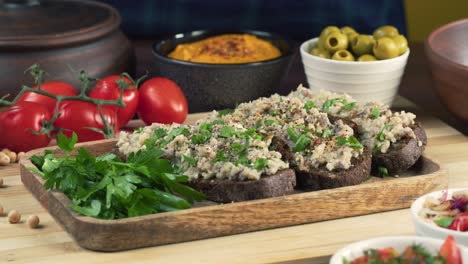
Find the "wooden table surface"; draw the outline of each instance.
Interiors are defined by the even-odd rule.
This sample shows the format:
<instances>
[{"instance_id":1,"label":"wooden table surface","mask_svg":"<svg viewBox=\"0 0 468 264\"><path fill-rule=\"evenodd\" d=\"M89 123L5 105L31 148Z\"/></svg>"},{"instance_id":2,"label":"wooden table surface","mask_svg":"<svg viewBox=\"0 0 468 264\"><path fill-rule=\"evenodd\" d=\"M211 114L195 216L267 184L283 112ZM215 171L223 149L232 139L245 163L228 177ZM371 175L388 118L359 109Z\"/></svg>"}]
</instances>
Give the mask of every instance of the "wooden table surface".
<instances>
[{"instance_id":1,"label":"wooden table surface","mask_svg":"<svg viewBox=\"0 0 468 264\"><path fill-rule=\"evenodd\" d=\"M0 175L4 180L6 186L0 189L0 202L7 211L17 209L23 216L22 223L13 225L8 223L7 216L0 217L0 263L115 263L128 263L134 261L140 263L275 263L279 262L294 263L327 263L330 256L338 249L352 242L378 236L395 235L413 235L414 230L408 209L290 227L218 238L114 253L102 253L89 251L79 247L65 231L60 227L23 186L20 180L18 165L0 167ZM399 100L398 105L417 114L429 137L429 141L426 153L437 160L449 170L449 187L468 187L468 177L466 170L468 163L468 138L439 120L418 109L406 100ZM29 229L24 220L31 214L37 214L41 220L41 229ZM197 114L191 118L197 118Z\"/></svg>"}]
</instances>

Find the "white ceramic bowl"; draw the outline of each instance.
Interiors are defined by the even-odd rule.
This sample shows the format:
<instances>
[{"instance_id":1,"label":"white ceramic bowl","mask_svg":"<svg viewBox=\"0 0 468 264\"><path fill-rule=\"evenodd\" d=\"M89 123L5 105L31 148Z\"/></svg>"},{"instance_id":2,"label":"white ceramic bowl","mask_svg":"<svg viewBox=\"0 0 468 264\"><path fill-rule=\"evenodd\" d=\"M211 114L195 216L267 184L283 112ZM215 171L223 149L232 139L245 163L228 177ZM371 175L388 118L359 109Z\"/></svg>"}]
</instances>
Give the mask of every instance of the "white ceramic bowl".
<instances>
[{"instance_id":1,"label":"white ceramic bowl","mask_svg":"<svg viewBox=\"0 0 468 264\"><path fill-rule=\"evenodd\" d=\"M332 60L323 58L309 54L310 49L316 46L319 38L314 38L303 43L300 48L301 56L310 89L315 90L327 90L342 93L346 93L350 95L359 102L375 101L379 101L390 105L398 91L398 89L407 61L410 52L409 48L403 55L395 58L384 60L368 62L353 62Z\"/></svg>"},{"instance_id":2,"label":"white ceramic bowl","mask_svg":"<svg viewBox=\"0 0 468 264\"><path fill-rule=\"evenodd\" d=\"M396 236L394 237L383 237L371 239L354 243L347 246L341 249L334 254L331 259L329 263L332 264L343 264L343 259L345 258L351 261L359 257L363 256L363 251L369 249L380 249L384 248L391 247L395 248L400 254L409 246L413 244L418 244L423 246L435 255L439 250L444 241L442 240L431 238L412 236ZM468 261L468 249L458 244L460 248L463 260Z\"/></svg>"},{"instance_id":3,"label":"white ceramic bowl","mask_svg":"<svg viewBox=\"0 0 468 264\"><path fill-rule=\"evenodd\" d=\"M441 197L444 191L436 191L438 192L433 192L420 197L413 203L410 210L411 210L412 219L415 226L416 235L430 237L441 239L445 239L448 235L452 235L456 240L460 244L468 247L468 232L461 232L447 229L440 227L435 224L420 217L419 214L427 197L430 196L437 198ZM448 189L448 194L451 198L452 193L458 191L467 190L466 188L464 189Z\"/></svg>"}]
</instances>

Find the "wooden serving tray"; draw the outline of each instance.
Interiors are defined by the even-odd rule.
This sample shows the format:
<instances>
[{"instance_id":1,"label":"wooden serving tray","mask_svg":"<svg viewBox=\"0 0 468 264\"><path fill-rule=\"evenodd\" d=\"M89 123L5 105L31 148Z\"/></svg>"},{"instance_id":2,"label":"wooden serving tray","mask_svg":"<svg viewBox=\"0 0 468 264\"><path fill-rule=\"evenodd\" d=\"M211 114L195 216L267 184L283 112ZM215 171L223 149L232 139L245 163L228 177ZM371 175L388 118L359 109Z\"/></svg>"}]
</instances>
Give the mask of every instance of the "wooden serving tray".
<instances>
[{"instance_id":1,"label":"wooden serving tray","mask_svg":"<svg viewBox=\"0 0 468 264\"><path fill-rule=\"evenodd\" d=\"M360 185L310 192L298 192L294 194L279 197L227 204L218 204L211 202L196 204L194 208L184 210L116 220L102 220L78 215L69 208L71 202L62 192L46 191L43 187L44 182L40 176L32 172L28 168L34 166L28 158L33 155L41 155L44 149L29 152L26 159L21 159L21 179L26 187L77 242L81 246L88 249L100 251L116 251L203 239L302 224L399 209L408 208L416 198L426 193L447 188L448 179L446 170L430 158L422 157L414 167L398 178L390 177L384 179L373 177ZM97 155L110 152L115 145L116 140L103 140L78 144ZM50 147L57 153L62 153L57 147Z\"/></svg>"}]
</instances>

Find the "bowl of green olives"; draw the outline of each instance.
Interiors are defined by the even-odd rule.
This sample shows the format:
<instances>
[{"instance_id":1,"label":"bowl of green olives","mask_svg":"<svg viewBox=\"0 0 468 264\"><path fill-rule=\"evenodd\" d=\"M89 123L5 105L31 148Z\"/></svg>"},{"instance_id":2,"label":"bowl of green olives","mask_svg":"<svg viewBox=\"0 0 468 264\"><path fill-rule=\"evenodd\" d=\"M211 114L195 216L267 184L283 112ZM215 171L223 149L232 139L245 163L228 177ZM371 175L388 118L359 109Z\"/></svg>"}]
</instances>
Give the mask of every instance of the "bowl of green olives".
<instances>
[{"instance_id":1,"label":"bowl of green olives","mask_svg":"<svg viewBox=\"0 0 468 264\"><path fill-rule=\"evenodd\" d=\"M326 89L331 91L347 93L360 102L375 101L380 101L387 104L391 104L398 91L399 86L410 52L406 38L394 27L389 25L377 28L372 35L360 34L350 27L344 27L328 26L321 32L320 36L306 41L301 45L300 50L302 60L309 87L314 90Z\"/></svg>"}]
</instances>

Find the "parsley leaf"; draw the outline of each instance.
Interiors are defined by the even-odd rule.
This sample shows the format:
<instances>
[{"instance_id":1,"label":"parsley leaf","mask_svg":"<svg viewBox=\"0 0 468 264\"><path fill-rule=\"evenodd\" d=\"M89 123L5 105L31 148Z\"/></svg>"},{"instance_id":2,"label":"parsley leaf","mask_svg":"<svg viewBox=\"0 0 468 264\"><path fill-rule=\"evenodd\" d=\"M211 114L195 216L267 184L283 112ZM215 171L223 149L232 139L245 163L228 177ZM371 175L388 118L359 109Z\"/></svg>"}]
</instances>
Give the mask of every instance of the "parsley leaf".
<instances>
[{"instance_id":1,"label":"parsley leaf","mask_svg":"<svg viewBox=\"0 0 468 264\"><path fill-rule=\"evenodd\" d=\"M274 120L268 119L264 121L264 124L268 126L274 125L278 124L278 122Z\"/></svg>"},{"instance_id":2,"label":"parsley leaf","mask_svg":"<svg viewBox=\"0 0 468 264\"><path fill-rule=\"evenodd\" d=\"M352 103L345 104L345 105L341 107L341 110L350 110L354 108L356 104L356 102L350 102Z\"/></svg>"},{"instance_id":3,"label":"parsley leaf","mask_svg":"<svg viewBox=\"0 0 468 264\"><path fill-rule=\"evenodd\" d=\"M299 152L303 151L312 143L311 139L304 134L303 134L299 136L299 137L295 143L295 145L292 150L294 152Z\"/></svg>"},{"instance_id":4,"label":"parsley leaf","mask_svg":"<svg viewBox=\"0 0 468 264\"><path fill-rule=\"evenodd\" d=\"M305 108L307 113L311 113L310 112L311 109L316 107L316 106L312 101L308 100L304 105L304 109Z\"/></svg>"},{"instance_id":5,"label":"parsley leaf","mask_svg":"<svg viewBox=\"0 0 468 264\"><path fill-rule=\"evenodd\" d=\"M336 139L339 146L342 146L347 145L351 148L355 150L362 149L363 147L361 143L354 137L347 137L349 138L343 137L337 137Z\"/></svg>"},{"instance_id":6,"label":"parsley leaf","mask_svg":"<svg viewBox=\"0 0 468 264\"><path fill-rule=\"evenodd\" d=\"M203 144L207 142L212 136L212 126L214 125L207 123L203 123L202 125L201 123L198 133L193 134L191 137L191 139L192 143L197 144Z\"/></svg>"},{"instance_id":7,"label":"parsley leaf","mask_svg":"<svg viewBox=\"0 0 468 264\"><path fill-rule=\"evenodd\" d=\"M220 137L225 138L230 138L234 136L235 135L235 131L234 127L228 126L223 126L221 129L220 133Z\"/></svg>"},{"instance_id":8,"label":"parsley leaf","mask_svg":"<svg viewBox=\"0 0 468 264\"><path fill-rule=\"evenodd\" d=\"M376 139L381 142L385 140L385 135L384 133L385 129L389 128L390 127L394 125L391 123L389 123L385 125L384 126L378 134L377 133Z\"/></svg>"},{"instance_id":9,"label":"parsley leaf","mask_svg":"<svg viewBox=\"0 0 468 264\"><path fill-rule=\"evenodd\" d=\"M329 99L324 102L322 106L322 110L327 113L329 112L330 108L330 107L334 106L337 102L342 102L340 103L346 104L346 99L342 98L332 98L334 99Z\"/></svg>"},{"instance_id":10,"label":"parsley leaf","mask_svg":"<svg viewBox=\"0 0 468 264\"><path fill-rule=\"evenodd\" d=\"M234 109L228 109L230 108L226 109L225 109L218 111L218 116L222 117L223 116L230 114L234 112Z\"/></svg>"},{"instance_id":11,"label":"parsley leaf","mask_svg":"<svg viewBox=\"0 0 468 264\"><path fill-rule=\"evenodd\" d=\"M290 138L293 142L296 142L298 140L299 136L294 130L292 127L288 127L287 130L287 132Z\"/></svg>"},{"instance_id":12,"label":"parsley leaf","mask_svg":"<svg viewBox=\"0 0 468 264\"><path fill-rule=\"evenodd\" d=\"M371 115L370 114L371 119L375 119L379 117L380 115L380 110L376 107L375 106L372 110Z\"/></svg>"},{"instance_id":13,"label":"parsley leaf","mask_svg":"<svg viewBox=\"0 0 468 264\"><path fill-rule=\"evenodd\" d=\"M125 163L114 154L109 153L96 157L84 148L80 148L73 152L74 138L59 137L60 147L68 153L60 157L47 150L43 156L33 156L31 159L36 168L31 168L32 171L39 171L45 182L43 186L47 189L55 189L64 193L72 201L71 209L83 215L104 219L116 219L189 208L194 201L199 201L205 198L204 195L182 184L188 182L188 177L178 174L178 168L168 160L162 158L164 151L159 148L152 146L129 155ZM164 142L171 140L178 135L189 133L186 129L181 128L170 131L166 136L167 131L159 130L155 132L154 141L157 137ZM187 157L188 162L194 162Z\"/></svg>"},{"instance_id":14,"label":"parsley leaf","mask_svg":"<svg viewBox=\"0 0 468 264\"><path fill-rule=\"evenodd\" d=\"M321 137L322 136L324 138L330 138L332 136L333 132L329 129L325 129L322 133Z\"/></svg>"},{"instance_id":15,"label":"parsley leaf","mask_svg":"<svg viewBox=\"0 0 468 264\"><path fill-rule=\"evenodd\" d=\"M254 162L253 166L256 170L260 171L266 167L268 166L268 160L264 158L260 158L258 159Z\"/></svg>"},{"instance_id":16,"label":"parsley leaf","mask_svg":"<svg viewBox=\"0 0 468 264\"><path fill-rule=\"evenodd\" d=\"M63 150L69 153L73 150L74 147L78 140L77 134L74 131L71 138L69 138L65 135L63 133L59 133L57 137L57 145Z\"/></svg>"},{"instance_id":17,"label":"parsley leaf","mask_svg":"<svg viewBox=\"0 0 468 264\"><path fill-rule=\"evenodd\" d=\"M182 157L184 162L187 162L190 166L195 167L197 164L198 160L192 157L186 155L182 155L184 156Z\"/></svg>"},{"instance_id":18,"label":"parsley leaf","mask_svg":"<svg viewBox=\"0 0 468 264\"><path fill-rule=\"evenodd\" d=\"M223 150L219 150L216 154L215 158L212 161L212 163L221 162L225 162L229 161L228 157L225 156L225 151Z\"/></svg>"}]
</instances>

